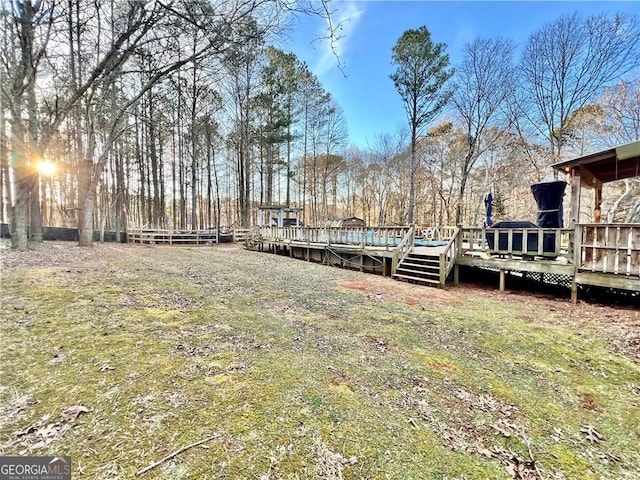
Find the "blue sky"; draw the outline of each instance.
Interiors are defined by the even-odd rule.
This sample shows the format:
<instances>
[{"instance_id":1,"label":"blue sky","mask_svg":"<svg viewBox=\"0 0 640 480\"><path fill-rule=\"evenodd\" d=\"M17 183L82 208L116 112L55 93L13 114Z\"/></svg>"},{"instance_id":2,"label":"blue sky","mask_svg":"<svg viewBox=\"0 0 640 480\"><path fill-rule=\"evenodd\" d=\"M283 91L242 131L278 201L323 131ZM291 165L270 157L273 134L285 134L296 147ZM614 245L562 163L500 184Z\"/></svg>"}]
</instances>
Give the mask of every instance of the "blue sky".
<instances>
[{"instance_id":1,"label":"blue sky","mask_svg":"<svg viewBox=\"0 0 640 480\"><path fill-rule=\"evenodd\" d=\"M334 22L342 22L342 37L337 46L344 73L338 68L335 56L329 51L328 42L317 39L326 34L326 22L317 17L301 17L294 23L291 41L280 47L294 52L300 60L306 61L327 91L331 92L343 109L348 123L351 144L363 147L373 144L376 135L384 132L392 133L406 123L406 117L399 97L389 77L393 70L391 63L391 49L405 30L426 25L432 35L433 42L446 42L452 65L459 63L464 44L478 37L503 37L513 40L519 48L525 43L529 35L543 25L564 15L577 11L586 16L604 12L625 12L640 15L640 2L554 1L527 2L521 1L464 1L394 1L334 0L332 4Z\"/></svg>"}]
</instances>

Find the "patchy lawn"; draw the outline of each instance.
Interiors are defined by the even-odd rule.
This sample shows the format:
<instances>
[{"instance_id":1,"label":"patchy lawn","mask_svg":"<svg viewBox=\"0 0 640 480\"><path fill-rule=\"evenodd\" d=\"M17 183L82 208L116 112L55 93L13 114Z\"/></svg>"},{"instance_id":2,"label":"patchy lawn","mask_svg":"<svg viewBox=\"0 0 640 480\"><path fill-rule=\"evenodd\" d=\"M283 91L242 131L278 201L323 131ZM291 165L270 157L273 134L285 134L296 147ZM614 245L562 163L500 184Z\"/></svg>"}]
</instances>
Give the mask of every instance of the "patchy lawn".
<instances>
[{"instance_id":1,"label":"patchy lawn","mask_svg":"<svg viewBox=\"0 0 640 480\"><path fill-rule=\"evenodd\" d=\"M71 455L75 478L203 479L329 479L640 478L640 312L522 294L502 294L493 290L463 287L442 291L272 255L245 251L236 246L185 248L103 245L84 249L68 244L48 244L31 253L2 250L0 373L0 454ZM206 439L139 475L139 471L188 445Z\"/></svg>"}]
</instances>

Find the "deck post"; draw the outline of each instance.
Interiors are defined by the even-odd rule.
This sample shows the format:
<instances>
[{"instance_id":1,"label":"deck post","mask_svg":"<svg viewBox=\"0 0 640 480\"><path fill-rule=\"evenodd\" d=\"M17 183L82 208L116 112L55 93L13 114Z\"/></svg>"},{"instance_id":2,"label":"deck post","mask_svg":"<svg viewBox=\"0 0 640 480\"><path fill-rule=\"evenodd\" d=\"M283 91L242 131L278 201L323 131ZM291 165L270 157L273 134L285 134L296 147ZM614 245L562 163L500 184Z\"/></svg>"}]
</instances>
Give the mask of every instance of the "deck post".
<instances>
[{"instance_id":1,"label":"deck post","mask_svg":"<svg viewBox=\"0 0 640 480\"><path fill-rule=\"evenodd\" d=\"M395 273L398 265L398 248L396 247L393 252L392 258L391 271L391 275L392 277Z\"/></svg>"},{"instance_id":2,"label":"deck post","mask_svg":"<svg viewBox=\"0 0 640 480\"><path fill-rule=\"evenodd\" d=\"M578 288L576 281L576 277L578 273L581 262L582 244L582 226L576 223L574 228L573 243L573 275L571 289L571 301L573 304L577 304L578 296Z\"/></svg>"},{"instance_id":3,"label":"deck post","mask_svg":"<svg viewBox=\"0 0 640 480\"><path fill-rule=\"evenodd\" d=\"M601 210L603 187L602 182L597 182L594 188L594 206L593 219L594 223L601 223Z\"/></svg>"},{"instance_id":4,"label":"deck post","mask_svg":"<svg viewBox=\"0 0 640 480\"><path fill-rule=\"evenodd\" d=\"M504 292L505 290L505 269L503 268L502 267L499 271L499 291Z\"/></svg>"},{"instance_id":5,"label":"deck post","mask_svg":"<svg viewBox=\"0 0 640 480\"><path fill-rule=\"evenodd\" d=\"M573 305L577 304L578 294L576 281L575 283L575 275L571 286L571 301Z\"/></svg>"},{"instance_id":6,"label":"deck post","mask_svg":"<svg viewBox=\"0 0 640 480\"><path fill-rule=\"evenodd\" d=\"M463 238L462 223L458 223L456 227L456 231L451 235L456 235L455 242L455 249L454 253L452 257L452 261L454 265L454 284L455 286L459 285L459 267L458 260L462 255L463 242Z\"/></svg>"},{"instance_id":7,"label":"deck post","mask_svg":"<svg viewBox=\"0 0 640 480\"><path fill-rule=\"evenodd\" d=\"M581 182L581 176L574 171L572 171L571 182L571 194L570 217L569 224L573 227L579 222L580 212L580 204Z\"/></svg>"},{"instance_id":8,"label":"deck post","mask_svg":"<svg viewBox=\"0 0 640 480\"><path fill-rule=\"evenodd\" d=\"M446 258L444 253L440 253L439 258L439 288L443 288L445 287L446 279Z\"/></svg>"}]
</instances>

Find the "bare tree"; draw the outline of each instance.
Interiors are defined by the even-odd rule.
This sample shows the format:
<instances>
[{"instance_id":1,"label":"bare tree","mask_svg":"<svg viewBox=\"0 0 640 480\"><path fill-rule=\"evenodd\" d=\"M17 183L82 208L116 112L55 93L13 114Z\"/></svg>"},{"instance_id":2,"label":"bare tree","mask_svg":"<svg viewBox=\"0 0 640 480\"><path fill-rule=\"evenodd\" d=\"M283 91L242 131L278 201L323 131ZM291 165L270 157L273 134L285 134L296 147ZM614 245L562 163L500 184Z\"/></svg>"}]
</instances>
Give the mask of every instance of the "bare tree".
<instances>
[{"instance_id":1,"label":"bare tree","mask_svg":"<svg viewBox=\"0 0 640 480\"><path fill-rule=\"evenodd\" d=\"M587 104L570 115L565 134L564 142L576 155L580 155L640 140L640 78L636 76L628 80L622 80L604 91L595 102ZM628 212L633 211L640 202L640 178L630 178L609 183L604 186L603 205L609 223L624 220Z\"/></svg>"},{"instance_id":2,"label":"bare tree","mask_svg":"<svg viewBox=\"0 0 640 480\"><path fill-rule=\"evenodd\" d=\"M640 53L640 34L637 18L623 14L608 16L603 14L585 18L575 13L547 24L530 36L524 48L520 69L521 87L526 97L523 112L549 144L549 159L554 162L561 158L563 150L563 141L571 114L592 100L608 85L639 65Z\"/></svg>"},{"instance_id":3,"label":"bare tree","mask_svg":"<svg viewBox=\"0 0 640 480\"><path fill-rule=\"evenodd\" d=\"M490 128L496 125L506 126L508 120L501 109L511 91L513 79L512 53L514 48L511 41L499 39L478 39L465 45L463 61L457 69L452 103L461 121L466 139L466 149L463 160L460 165L461 171L456 212L456 223L461 223L465 190L469 176L479 156L499 139L503 131L501 128Z\"/></svg>"},{"instance_id":4,"label":"bare tree","mask_svg":"<svg viewBox=\"0 0 640 480\"><path fill-rule=\"evenodd\" d=\"M13 0L0 8L2 17L2 73L11 73L10 82L2 82L3 95L13 120L11 148L21 152L14 174L8 176L5 168L0 178L6 191L5 181L15 177L17 197L12 211L17 234L13 235L14 247L27 248L26 233L30 210L32 220L37 220L37 188L31 188L31 173L27 167L33 167L34 152L41 153L58 142L64 144L65 153L72 157L59 183L68 182L72 211L76 212L81 245L92 244L93 224L97 212L102 225L109 221L109 187L123 199L116 202L116 210L125 211L122 180L127 161L141 173L138 217L150 208L149 218L160 221L164 213L163 139L155 119L158 110L156 86L188 64L200 65L205 57L220 60L233 48L277 32L285 16L291 13L309 13L324 16L330 13L325 0L317 4L272 0L243 2L192 0L133 2L74 0L44 2L40 0ZM207 156L200 152L192 156L191 196L192 224L197 206L194 196L202 194L202 166L194 158ZM244 215L247 222L251 181L245 183ZM137 163L126 157L134 152L124 145L138 145ZM48 88L35 90L35 82L41 78ZM102 175L109 165L119 173L109 176ZM258 27L249 31L244 28L250 18ZM135 128L137 134L124 143L123 136L132 135ZM60 142L57 137L60 131L68 136ZM185 119L182 103L177 116ZM328 38L335 39L333 26ZM190 39L191 49L183 48ZM66 21L53 23L58 17ZM143 125L137 121L147 117ZM146 52L146 61L140 61Z\"/></svg>"},{"instance_id":5,"label":"bare tree","mask_svg":"<svg viewBox=\"0 0 640 480\"><path fill-rule=\"evenodd\" d=\"M3 38L6 42L2 51L3 72L8 81L1 83L2 96L7 102L11 120L11 145L15 155L13 169L15 180L15 196L12 211L12 247L21 250L26 250L28 246L27 232L30 215L32 220L32 232L38 241L42 239L39 205L39 193L37 163L42 154L42 149L39 144L40 139L35 92L35 84L39 69L48 45L54 18L53 8L44 8L42 1L16 1L10 1L7 9L2 12ZM28 119L27 126L22 122L25 111Z\"/></svg>"}]
</instances>

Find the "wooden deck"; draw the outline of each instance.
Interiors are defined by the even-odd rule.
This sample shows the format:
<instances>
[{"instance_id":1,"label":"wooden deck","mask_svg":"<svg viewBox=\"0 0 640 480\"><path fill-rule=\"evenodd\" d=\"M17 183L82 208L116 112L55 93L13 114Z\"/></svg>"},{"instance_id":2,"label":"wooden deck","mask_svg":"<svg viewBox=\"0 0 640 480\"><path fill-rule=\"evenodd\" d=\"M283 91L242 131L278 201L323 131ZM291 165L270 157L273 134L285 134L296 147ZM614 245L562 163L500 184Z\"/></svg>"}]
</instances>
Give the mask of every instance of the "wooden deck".
<instances>
[{"instance_id":1,"label":"wooden deck","mask_svg":"<svg viewBox=\"0 0 640 480\"><path fill-rule=\"evenodd\" d=\"M503 229L489 229L482 227L461 227L455 228L437 227L431 231L447 231L450 238L441 236L440 240L449 241L446 245L434 247L415 246L416 230L412 227L338 228L286 227L261 227L253 229L248 236L246 244L251 248L288 255L292 257L392 276L410 253L439 259L441 288L451 278L458 283L460 266L500 271L499 289L505 289L505 276L508 272L533 273L544 279L544 275L565 277L570 280L572 300L576 302L579 284L627 290L640 293L640 224L580 224L572 229L525 228Z\"/></svg>"},{"instance_id":2,"label":"wooden deck","mask_svg":"<svg viewBox=\"0 0 640 480\"><path fill-rule=\"evenodd\" d=\"M249 248L287 255L291 257L336 266L346 267L391 276L403 254L406 255L410 250L409 241L413 242L413 227L353 228L325 227L286 227L265 226L254 228L249 234L245 243Z\"/></svg>"}]
</instances>

